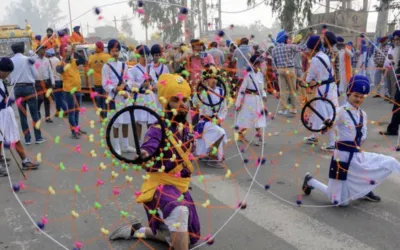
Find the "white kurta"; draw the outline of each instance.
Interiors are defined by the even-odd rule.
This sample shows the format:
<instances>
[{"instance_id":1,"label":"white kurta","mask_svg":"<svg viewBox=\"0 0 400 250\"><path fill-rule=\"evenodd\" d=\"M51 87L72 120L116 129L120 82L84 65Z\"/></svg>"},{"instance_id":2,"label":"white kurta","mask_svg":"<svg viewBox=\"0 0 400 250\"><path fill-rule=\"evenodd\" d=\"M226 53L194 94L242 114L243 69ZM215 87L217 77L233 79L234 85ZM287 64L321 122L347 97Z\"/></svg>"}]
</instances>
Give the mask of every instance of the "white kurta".
<instances>
[{"instance_id":1,"label":"white kurta","mask_svg":"<svg viewBox=\"0 0 400 250\"><path fill-rule=\"evenodd\" d=\"M358 56L357 64L356 68L358 73L356 73L360 75L366 76L366 72L367 64L366 66L367 58L367 53L366 51L362 53Z\"/></svg>"},{"instance_id":2,"label":"white kurta","mask_svg":"<svg viewBox=\"0 0 400 250\"><path fill-rule=\"evenodd\" d=\"M329 72L319 59L316 56L320 57L326 64L329 68L332 77L334 73L328 56L322 52L318 52L315 57L312 58L307 77L306 81L309 83L312 81L320 82L318 81L325 81L329 79ZM336 84L333 82L329 84L329 88L325 98L329 100L334 104L334 108L326 102L322 101L316 101L313 105L316 110L326 119L331 119L333 116L333 112L339 105L338 101L337 88ZM313 129L319 129L324 122L313 112L310 118L310 121ZM326 91L327 85L320 85L315 91L315 97L323 97ZM330 130L328 133L329 139L328 146L334 146L334 131Z\"/></svg>"},{"instance_id":3,"label":"white kurta","mask_svg":"<svg viewBox=\"0 0 400 250\"><path fill-rule=\"evenodd\" d=\"M218 148L218 159L222 161L223 155L223 150L224 146L227 142L226 133L224 129L211 121L208 121L204 126L202 137L196 140L196 156L202 156L207 155L213 144L219 139L224 136ZM212 108L202 103L196 95L193 98L193 106L200 106L199 111L200 116L212 117L215 114ZM218 109L217 115L218 119L222 121L225 120L227 114L227 110L226 99L220 105L213 107L216 112ZM216 87L213 91L218 94L215 94L211 92L209 93L212 103L216 103L220 102L221 98L224 94L222 88ZM208 104L210 103L207 97L201 97L202 100Z\"/></svg>"},{"instance_id":4,"label":"white kurta","mask_svg":"<svg viewBox=\"0 0 400 250\"><path fill-rule=\"evenodd\" d=\"M16 121L14 112L12 108L13 107L7 107L7 108L0 110L0 129L5 138L0 134L0 142L6 141L11 143L20 141L20 137L19 132L17 121ZM2 80L0 78L0 87L5 93L5 87ZM3 102L3 98L0 94L0 102Z\"/></svg>"},{"instance_id":5,"label":"white kurta","mask_svg":"<svg viewBox=\"0 0 400 250\"><path fill-rule=\"evenodd\" d=\"M379 185L393 172L400 172L400 164L395 158L381 154L366 152L353 153L354 154L348 170L347 179L345 181L333 179L329 179L328 186L325 192L333 204L336 202L342 205L347 205L349 200L355 200L365 196ZM337 117L335 120L335 127L338 131L339 141L354 141L356 136L356 130L353 121L345 109L347 106L358 124L360 120L360 110L355 108L348 103L346 105L339 108L337 112ZM339 159L340 161L347 162L349 157L349 152L335 150L333 155L334 160ZM367 116L363 110L362 142L365 141L367 133ZM375 182L372 186L371 181ZM312 181L309 182L311 185Z\"/></svg>"},{"instance_id":6,"label":"white kurta","mask_svg":"<svg viewBox=\"0 0 400 250\"><path fill-rule=\"evenodd\" d=\"M159 78L162 74L170 74L168 66L165 65L161 63L157 66L156 67L153 61L150 65L150 70L149 68L150 74L152 81L151 85L152 83L153 88L156 86ZM162 106L157 97L157 94L155 94L156 96L156 102L157 108L162 109ZM154 92L157 93L157 91Z\"/></svg>"},{"instance_id":7,"label":"white kurta","mask_svg":"<svg viewBox=\"0 0 400 250\"><path fill-rule=\"evenodd\" d=\"M103 65L102 72L102 83L103 89L107 92L107 96L113 99L115 95L115 105L120 104L121 106L115 110L118 111L125 107L127 103L125 98L119 95L117 95L113 92L114 88L118 86L119 79L116 75L112 70L108 64L110 64L116 71L120 75L121 75L123 63L118 61L116 62L110 62ZM129 113L125 112L115 121L114 125L118 126L120 124L130 124L131 122ZM127 85L129 89L132 88L132 82L128 79L127 75L128 69L128 65L125 65L125 67L123 75L124 81ZM111 105L112 101L108 104ZM116 113L112 114L113 115Z\"/></svg>"},{"instance_id":8,"label":"white kurta","mask_svg":"<svg viewBox=\"0 0 400 250\"><path fill-rule=\"evenodd\" d=\"M145 67L140 64L138 64L131 68L128 72L129 77L132 81L134 86L138 88L146 81L146 75L151 78L149 71L149 67L147 66ZM155 112L157 109L157 96L152 92L148 94L139 94L138 97L139 100L135 104L152 108ZM154 116L147 112L143 110L135 110L135 118L137 122L145 124L153 124L158 120Z\"/></svg>"},{"instance_id":9,"label":"white kurta","mask_svg":"<svg viewBox=\"0 0 400 250\"><path fill-rule=\"evenodd\" d=\"M264 105L262 97L266 97L266 93L264 89L264 85L263 76L261 72L249 72L245 77L240 87L235 105L236 108L241 107L237 117L236 124L239 128L261 128L266 126L266 117L264 111ZM252 90L256 90L255 86L257 86L258 94L245 94L246 89ZM254 85L252 80L252 79L254 80Z\"/></svg>"}]
</instances>

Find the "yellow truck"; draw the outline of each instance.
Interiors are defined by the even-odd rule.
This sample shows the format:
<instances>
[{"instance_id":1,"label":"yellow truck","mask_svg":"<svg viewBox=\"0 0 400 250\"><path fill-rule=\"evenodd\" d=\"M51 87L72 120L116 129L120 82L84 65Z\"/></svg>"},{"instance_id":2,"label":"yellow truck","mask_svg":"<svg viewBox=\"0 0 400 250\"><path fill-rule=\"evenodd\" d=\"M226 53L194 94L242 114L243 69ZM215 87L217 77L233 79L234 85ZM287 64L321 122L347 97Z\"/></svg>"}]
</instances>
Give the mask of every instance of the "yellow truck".
<instances>
[{"instance_id":1,"label":"yellow truck","mask_svg":"<svg viewBox=\"0 0 400 250\"><path fill-rule=\"evenodd\" d=\"M27 25L25 29L21 29L18 25L2 25L4 26L0 26L0 57L11 56L13 55L11 48L11 45L16 42L24 42L25 46L25 52L27 55L32 48L32 32L29 25Z\"/></svg>"}]
</instances>

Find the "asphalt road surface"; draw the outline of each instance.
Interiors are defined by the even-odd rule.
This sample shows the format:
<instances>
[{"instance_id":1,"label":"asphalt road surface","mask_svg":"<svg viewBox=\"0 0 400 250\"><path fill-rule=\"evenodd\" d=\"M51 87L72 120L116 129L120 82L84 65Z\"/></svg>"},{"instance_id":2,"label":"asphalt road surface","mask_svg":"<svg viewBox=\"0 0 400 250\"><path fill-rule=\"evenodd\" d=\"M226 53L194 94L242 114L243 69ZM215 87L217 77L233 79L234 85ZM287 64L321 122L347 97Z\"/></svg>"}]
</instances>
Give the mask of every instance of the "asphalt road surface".
<instances>
[{"instance_id":1,"label":"asphalt road surface","mask_svg":"<svg viewBox=\"0 0 400 250\"><path fill-rule=\"evenodd\" d=\"M292 250L343 249L382 250L399 249L400 213L399 175L391 175L375 192L383 198L380 203L355 201L345 208L333 207L323 195L315 191L308 197L302 197L301 186L305 172L309 171L327 184L330 154L321 150L319 146L327 140L326 136L321 138L322 142L314 148L302 143L303 138L309 134L302 125L298 114L294 117L277 117L273 120L268 119L269 124L264 134L265 142L262 155L266 158L266 163L257 170L256 162L262 151L261 147L254 146L246 147L241 144L237 148L232 135L233 117L229 117L225 124L230 140L226 149L226 163L224 169L215 169L201 162L195 163L197 172L192 179L192 195L196 203L202 226L201 245L205 236L218 232L212 245L202 245L200 249L257 249ZM43 132L48 140L46 144L26 146L27 153L35 160L38 153L42 153L42 164L40 170L28 172L25 187L17 195L34 221L40 221L44 215L50 221L43 230L69 249L73 249L76 241L83 243L83 249L169 249L164 244L139 240L111 242L101 232L101 228L111 231L123 222L120 212L124 211L133 216L144 219L145 214L142 206L136 203L133 194L141 186L143 172L135 172L130 165L129 170L124 172L121 165L112 164L112 160L104 156L105 148L100 147L101 133L91 102L85 101L87 109L81 120L82 128L93 135L94 143L87 136L75 141L69 138L68 120L55 118L53 124L42 123ZM63 249L34 228L32 223L12 193L7 177L0 180L0 249L43 249L48 250ZM368 98L364 106L369 118L368 137L364 150L390 155L399 158L400 154L392 149L397 144L397 137L388 138L378 135L379 130L386 127L384 123L389 121L392 105L380 99ZM18 183L23 179L13 159L10 169L12 183ZM274 112L278 102L271 97L268 101L268 110ZM238 203L246 198L246 209L236 209ZM132 184L126 184L125 175L133 178ZM249 140L253 139L254 130L246 134ZM77 219L70 214L72 210L80 214ZM55 196L48 192L49 185L55 190ZM96 128L90 128L90 120L95 120ZM113 182L112 171L120 174ZM102 204L102 208L94 209L95 202ZM232 173L229 179L225 178L228 168ZM108 168L103 170L99 168L101 161ZM122 192L113 196L114 187ZM84 163L89 172L80 171ZM207 200L211 201L208 207L201 206ZM65 166L65 170L59 170L60 161ZM295 205L298 199L302 200L302 206ZM97 186L99 180L103 180L105 185ZM90 155L91 150L95 150L96 158ZM60 143L55 143L56 136L60 136ZM81 192L74 191L77 184ZM263 187L270 184L269 191ZM76 148L80 145L80 154ZM257 171L256 179L252 178ZM201 174L204 179L199 181ZM244 158L249 162L244 164Z\"/></svg>"}]
</instances>

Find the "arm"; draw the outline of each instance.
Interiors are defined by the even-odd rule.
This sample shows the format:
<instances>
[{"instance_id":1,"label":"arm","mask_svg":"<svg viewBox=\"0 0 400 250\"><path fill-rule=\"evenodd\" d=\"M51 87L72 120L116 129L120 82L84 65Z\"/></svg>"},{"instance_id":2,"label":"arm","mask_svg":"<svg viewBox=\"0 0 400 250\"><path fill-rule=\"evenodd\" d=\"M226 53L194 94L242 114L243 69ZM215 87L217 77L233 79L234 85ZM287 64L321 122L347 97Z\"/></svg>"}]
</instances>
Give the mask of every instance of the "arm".
<instances>
[{"instance_id":1,"label":"arm","mask_svg":"<svg viewBox=\"0 0 400 250\"><path fill-rule=\"evenodd\" d=\"M150 155L154 154L159 148L160 142L162 137L161 130L157 125L153 125L146 133L144 138L144 142L141 147L141 150L143 150L147 152Z\"/></svg>"},{"instance_id":2,"label":"arm","mask_svg":"<svg viewBox=\"0 0 400 250\"><path fill-rule=\"evenodd\" d=\"M55 81L52 68L51 65L50 59L47 60L49 60L48 69L50 77L50 80L53 87L55 87Z\"/></svg>"},{"instance_id":3,"label":"arm","mask_svg":"<svg viewBox=\"0 0 400 250\"><path fill-rule=\"evenodd\" d=\"M246 89L249 82L249 78L250 77L246 76L243 81L239 89L238 95L237 98L235 105L236 109L237 108L241 107L245 94L246 93L244 93Z\"/></svg>"},{"instance_id":4,"label":"arm","mask_svg":"<svg viewBox=\"0 0 400 250\"><path fill-rule=\"evenodd\" d=\"M362 143L360 144L363 144L367 137L367 126L368 122L367 115L364 111L362 111L364 119L363 123L362 132L362 137L361 139Z\"/></svg>"},{"instance_id":5,"label":"arm","mask_svg":"<svg viewBox=\"0 0 400 250\"><path fill-rule=\"evenodd\" d=\"M316 63L316 62L315 58L312 58L307 75L306 80L307 83L311 83L311 82L316 80L318 76L318 73L315 65Z\"/></svg>"},{"instance_id":6,"label":"arm","mask_svg":"<svg viewBox=\"0 0 400 250\"><path fill-rule=\"evenodd\" d=\"M110 73L109 66L106 64L105 63L102 69L102 85L103 89L107 92L111 92L114 88L114 86L113 85L108 83L108 80L110 80Z\"/></svg>"}]
</instances>

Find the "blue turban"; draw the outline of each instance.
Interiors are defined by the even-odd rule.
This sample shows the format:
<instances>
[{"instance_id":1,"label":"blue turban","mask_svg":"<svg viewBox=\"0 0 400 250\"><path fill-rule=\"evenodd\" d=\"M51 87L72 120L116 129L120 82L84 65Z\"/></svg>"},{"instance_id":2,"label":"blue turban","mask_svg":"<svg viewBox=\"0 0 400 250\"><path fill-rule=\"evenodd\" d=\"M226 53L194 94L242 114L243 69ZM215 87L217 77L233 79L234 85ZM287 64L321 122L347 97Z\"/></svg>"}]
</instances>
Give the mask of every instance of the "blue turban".
<instances>
[{"instance_id":1,"label":"blue turban","mask_svg":"<svg viewBox=\"0 0 400 250\"><path fill-rule=\"evenodd\" d=\"M366 44L366 41L365 40L361 40L361 44L364 45Z\"/></svg>"},{"instance_id":2,"label":"blue turban","mask_svg":"<svg viewBox=\"0 0 400 250\"><path fill-rule=\"evenodd\" d=\"M307 48L311 50L320 50L321 46L322 46L320 38L321 37L317 35L313 35L311 36L310 36L307 42Z\"/></svg>"},{"instance_id":3,"label":"blue turban","mask_svg":"<svg viewBox=\"0 0 400 250\"><path fill-rule=\"evenodd\" d=\"M352 41L349 41L347 44L350 46L354 45L353 44Z\"/></svg>"},{"instance_id":4,"label":"blue turban","mask_svg":"<svg viewBox=\"0 0 400 250\"><path fill-rule=\"evenodd\" d=\"M337 42L342 43L344 43L344 38L340 36L337 37Z\"/></svg>"},{"instance_id":5,"label":"blue turban","mask_svg":"<svg viewBox=\"0 0 400 250\"><path fill-rule=\"evenodd\" d=\"M360 75L354 75L350 80L347 90L347 96L354 92L357 93L364 95L368 95L370 91L370 83L368 77Z\"/></svg>"},{"instance_id":6,"label":"blue turban","mask_svg":"<svg viewBox=\"0 0 400 250\"><path fill-rule=\"evenodd\" d=\"M0 71L5 72L12 72L14 69L14 65L11 59L7 57L4 57L0 59Z\"/></svg>"},{"instance_id":7,"label":"blue turban","mask_svg":"<svg viewBox=\"0 0 400 250\"><path fill-rule=\"evenodd\" d=\"M35 40L41 41L41 35L36 35L35 38Z\"/></svg>"},{"instance_id":8,"label":"blue turban","mask_svg":"<svg viewBox=\"0 0 400 250\"><path fill-rule=\"evenodd\" d=\"M226 40L226 46L229 47L231 43L231 40Z\"/></svg>"},{"instance_id":9,"label":"blue turban","mask_svg":"<svg viewBox=\"0 0 400 250\"><path fill-rule=\"evenodd\" d=\"M55 51L54 48L49 48L51 49L46 50L46 54L50 56L54 56L55 55Z\"/></svg>"},{"instance_id":10,"label":"blue turban","mask_svg":"<svg viewBox=\"0 0 400 250\"><path fill-rule=\"evenodd\" d=\"M109 54L113 48L117 48L120 52L121 48L121 46L118 40L114 39L111 39L108 43L107 47L108 51Z\"/></svg>"},{"instance_id":11,"label":"blue turban","mask_svg":"<svg viewBox=\"0 0 400 250\"><path fill-rule=\"evenodd\" d=\"M145 45L140 45L136 47L137 52L141 55L145 55L148 56L150 53L150 49Z\"/></svg>"},{"instance_id":12,"label":"blue turban","mask_svg":"<svg viewBox=\"0 0 400 250\"><path fill-rule=\"evenodd\" d=\"M284 30L280 31L277 35L276 40L277 43L285 43L288 37L287 32Z\"/></svg>"},{"instance_id":13,"label":"blue turban","mask_svg":"<svg viewBox=\"0 0 400 250\"><path fill-rule=\"evenodd\" d=\"M80 26L76 26L72 28L74 29L73 30L76 32L78 32L80 28Z\"/></svg>"},{"instance_id":14,"label":"blue turban","mask_svg":"<svg viewBox=\"0 0 400 250\"><path fill-rule=\"evenodd\" d=\"M264 58L262 56L258 55L255 55L251 56L250 60L249 58L250 63L254 65L254 64L263 62L264 60Z\"/></svg>"},{"instance_id":15,"label":"blue turban","mask_svg":"<svg viewBox=\"0 0 400 250\"><path fill-rule=\"evenodd\" d=\"M157 54L161 54L162 52L161 46L158 44L156 44L152 46L150 51L152 55Z\"/></svg>"},{"instance_id":16,"label":"blue turban","mask_svg":"<svg viewBox=\"0 0 400 250\"><path fill-rule=\"evenodd\" d=\"M395 30L393 33L393 37L397 36L400 37L400 30Z\"/></svg>"},{"instance_id":17,"label":"blue turban","mask_svg":"<svg viewBox=\"0 0 400 250\"><path fill-rule=\"evenodd\" d=\"M326 42L327 46L329 44L330 46L334 46L337 42L337 38L335 34L332 32L328 31L326 32L325 33L325 41L328 41Z\"/></svg>"}]
</instances>

